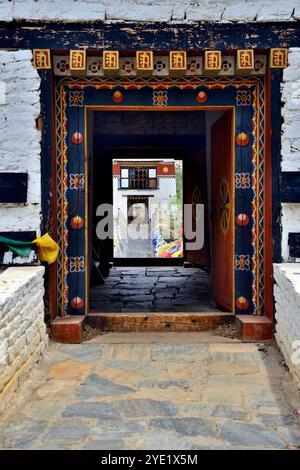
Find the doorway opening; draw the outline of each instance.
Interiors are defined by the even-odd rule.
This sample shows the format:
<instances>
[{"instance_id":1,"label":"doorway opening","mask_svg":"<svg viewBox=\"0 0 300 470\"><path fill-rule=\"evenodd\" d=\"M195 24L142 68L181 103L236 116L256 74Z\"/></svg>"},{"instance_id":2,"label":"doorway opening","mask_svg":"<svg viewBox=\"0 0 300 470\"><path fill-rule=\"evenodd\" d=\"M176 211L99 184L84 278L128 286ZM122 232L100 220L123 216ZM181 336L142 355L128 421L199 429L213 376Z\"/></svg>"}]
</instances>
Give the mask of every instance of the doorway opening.
<instances>
[{"instance_id":1,"label":"doorway opening","mask_svg":"<svg viewBox=\"0 0 300 470\"><path fill-rule=\"evenodd\" d=\"M233 208L232 185L233 153L232 110L186 111L97 111L91 111L89 135L91 152L90 163L89 219L93 229L90 251L90 272L89 309L90 313L167 312L193 312L202 313L224 311L233 312L233 247L232 212ZM196 210L197 205L203 205L203 229L204 241L200 248L191 246L194 240L187 239L184 232L183 205L191 205L191 231L195 233L198 214ZM96 235L99 218L97 208L104 204L111 204L113 208L113 236L101 239Z\"/></svg>"},{"instance_id":2,"label":"doorway opening","mask_svg":"<svg viewBox=\"0 0 300 470\"><path fill-rule=\"evenodd\" d=\"M144 258L150 259L183 258L183 189L182 160L169 159L163 158L157 159L113 159L113 234L114 250L113 255L116 265L120 259L135 259L137 263Z\"/></svg>"}]
</instances>

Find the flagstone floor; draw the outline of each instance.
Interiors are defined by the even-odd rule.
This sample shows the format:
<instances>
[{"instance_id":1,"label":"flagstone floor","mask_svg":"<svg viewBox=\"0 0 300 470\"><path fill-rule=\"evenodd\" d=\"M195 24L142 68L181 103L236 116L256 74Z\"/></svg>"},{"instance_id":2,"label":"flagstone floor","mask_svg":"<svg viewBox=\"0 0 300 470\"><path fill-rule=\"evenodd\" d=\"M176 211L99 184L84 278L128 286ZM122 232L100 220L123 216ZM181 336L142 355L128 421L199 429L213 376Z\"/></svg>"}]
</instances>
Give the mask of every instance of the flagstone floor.
<instances>
[{"instance_id":1,"label":"flagstone floor","mask_svg":"<svg viewBox=\"0 0 300 470\"><path fill-rule=\"evenodd\" d=\"M90 289L90 311L95 312L184 312L216 311L213 300L210 275L203 270L196 268L187 268L179 267L115 267L111 269L109 277L105 279L105 284Z\"/></svg>"},{"instance_id":2,"label":"flagstone floor","mask_svg":"<svg viewBox=\"0 0 300 470\"><path fill-rule=\"evenodd\" d=\"M93 339L80 345L51 344L45 357L32 371L29 376L15 394L10 406L0 418L0 446L4 449L184 449L292 449L300 447L300 432L297 408L300 413L300 405L296 395L292 396L294 409L290 406L285 392L289 379L280 354L272 345L260 344L246 344L208 333L131 333L121 334L111 333Z\"/></svg>"}]
</instances>

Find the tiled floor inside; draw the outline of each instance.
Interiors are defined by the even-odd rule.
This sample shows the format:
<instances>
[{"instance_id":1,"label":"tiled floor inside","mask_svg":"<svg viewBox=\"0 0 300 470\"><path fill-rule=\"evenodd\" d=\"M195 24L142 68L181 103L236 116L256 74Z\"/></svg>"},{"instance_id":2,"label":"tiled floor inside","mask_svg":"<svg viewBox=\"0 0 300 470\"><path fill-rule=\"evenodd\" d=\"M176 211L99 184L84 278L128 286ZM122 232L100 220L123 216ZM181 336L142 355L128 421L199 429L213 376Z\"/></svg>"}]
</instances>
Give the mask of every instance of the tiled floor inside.
<instances>
[{"instance_id":1,"label":"tiled floor inside","mask_svg":"<svg viewBox=\"0 0 300 470\"><path fill-rule=\"evenodd\" d=\"M113 267L106 279L105 284L92 288L90 292L90 311L95 312L181 312L204 312L216 310L213 300L210 275L203 270L197 268L171 267Z\"/></svg>"}]
</instances>

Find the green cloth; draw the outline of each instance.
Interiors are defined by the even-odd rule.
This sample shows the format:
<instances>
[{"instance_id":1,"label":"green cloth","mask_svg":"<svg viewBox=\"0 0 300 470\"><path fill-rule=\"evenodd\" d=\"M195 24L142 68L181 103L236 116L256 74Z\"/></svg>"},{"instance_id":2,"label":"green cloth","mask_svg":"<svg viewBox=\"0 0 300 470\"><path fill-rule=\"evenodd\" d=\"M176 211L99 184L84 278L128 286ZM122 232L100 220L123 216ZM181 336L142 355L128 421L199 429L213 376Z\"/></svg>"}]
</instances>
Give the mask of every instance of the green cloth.
<instances>
[{"instance_id":1,"label":"green cloth","mask_svg":"<svg viewBox=\"0 0 300 470\"><path fill-rule=\"evenodd\" d=\"M27 242L14 240L6 238L7 237L0 236L0 243L4 244L8 249L18 256L24 257L28 257L33 248L33 243L31 242Z\"/></svg>"}]
</instances>

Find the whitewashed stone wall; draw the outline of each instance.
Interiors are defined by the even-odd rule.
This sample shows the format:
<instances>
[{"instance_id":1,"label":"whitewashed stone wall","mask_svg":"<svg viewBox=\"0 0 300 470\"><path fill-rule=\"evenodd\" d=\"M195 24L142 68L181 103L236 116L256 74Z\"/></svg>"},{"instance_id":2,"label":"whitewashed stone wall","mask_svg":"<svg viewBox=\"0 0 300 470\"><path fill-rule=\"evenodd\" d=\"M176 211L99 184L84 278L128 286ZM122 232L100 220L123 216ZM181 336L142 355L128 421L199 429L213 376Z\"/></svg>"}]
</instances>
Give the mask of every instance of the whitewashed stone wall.
<instances>
[{"instance_id":1,"label":"whitewashed stone wall","mask_svg":"<svg viewBox=\"0 0 300 470\"><path fill-rule=\"evenodd\" d=\"M300 264L289 263L287 264L280 264L274 265L274 273L276 284L274 288L274 292L276 304L276 338L288 366L299 387L300 387Z\"/></svg>"},{"instance_id":2,"label":"whitewashed stone wall","mask_svg":"<svg viewBox=\"0 0 300 470\"><path fill-rule=\"evenodd\" d=\"M0 275L0 414L3 410L5 405L20 382L24 378L28 375L32 366L37 362L46 349L47 343L46 327L44 321L44 305L43 301L44 287L43 277L44 271L43 267L14 267L8 268L5 272Z\"/></svg>"},{"instance_id":3,"label":"whitewashed stone wall","mask_svg":"<svg viewBox=\"0 0 300 470\"><path fill-rule=\"evenodd\" d=\"M0 93L0 172L28 172L28 192L26 204L0 204L0 231L40 231L41 180L40 161L40 132L36 130L36 119L40 112L40 78L32 63L32 52L27 50L14 52L0 50L0 80L1 86Z\"/></svg>"},{"instance_id":4,"label":"whitewashed stone wall","mask_svg":"<svg viewBox=\"0 0 300 470\"><path fill-rule=\"evenodd\" d=\"M289 66L284 70L283 75L282 98L284 105L282 111L283 120L282 149L282 158L281 167L282 171L300 171L300 48L291 48L289 51L288 62ZM282 206L282 257L284 261L288 261L288 232L300 232L300 203L292 204L284 203Z\"/></svg>"},{"instance_id":5,"label":"whitewashed stone wall","mask_svg":"<svg viewBox=\"0 0 300 470\"><path fill-rule=\"evenodd\" d=\"M71 22L82 21L175 21L197 22L199 21L246 22L258 21L262 22L287 21L300 20L300 0L120 0L116 1L104 0L0 0L0 21L27 20L67 21Z\"/></svg>"}]
</instances>

